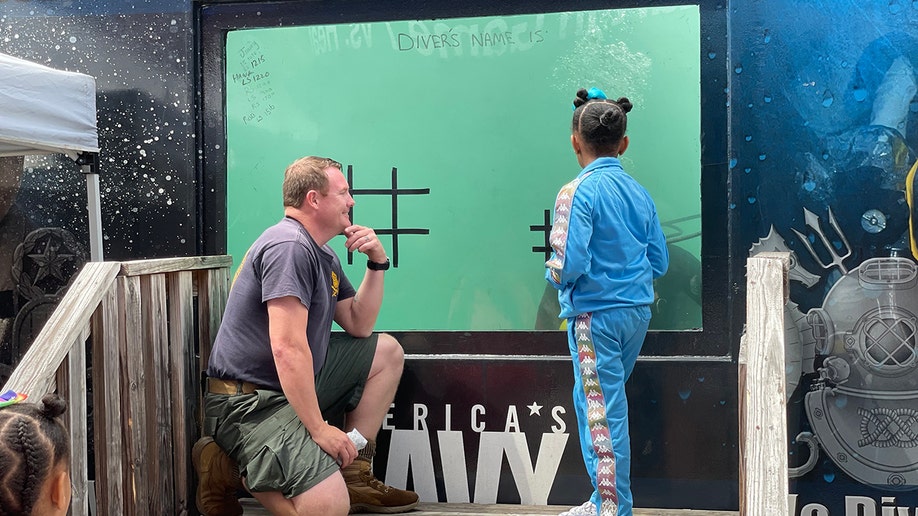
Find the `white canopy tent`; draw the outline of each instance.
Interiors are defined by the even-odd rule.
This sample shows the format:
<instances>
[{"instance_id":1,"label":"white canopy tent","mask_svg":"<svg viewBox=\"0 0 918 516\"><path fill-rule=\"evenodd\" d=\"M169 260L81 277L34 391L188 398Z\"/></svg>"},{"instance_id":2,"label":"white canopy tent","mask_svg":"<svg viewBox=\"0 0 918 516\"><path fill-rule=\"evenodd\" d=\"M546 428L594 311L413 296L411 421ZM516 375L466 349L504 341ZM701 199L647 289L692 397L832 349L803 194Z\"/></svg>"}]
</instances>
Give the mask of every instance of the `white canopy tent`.
<instances>
[{"instance_id":1,"label":"white canopy tent","mask_svg":"<svg viewBox=\"0 0 918 516\"><path fill-rule=\"evenodd\" d=\"M97 158L99 150L96 118L95 79L88 75L58 70L0 53L0 157L39 154L62 153L81 164L87 180L87 196L89 215L90 256L93 261L102 261L100 199Z\"/></svg>"}]
</instances>

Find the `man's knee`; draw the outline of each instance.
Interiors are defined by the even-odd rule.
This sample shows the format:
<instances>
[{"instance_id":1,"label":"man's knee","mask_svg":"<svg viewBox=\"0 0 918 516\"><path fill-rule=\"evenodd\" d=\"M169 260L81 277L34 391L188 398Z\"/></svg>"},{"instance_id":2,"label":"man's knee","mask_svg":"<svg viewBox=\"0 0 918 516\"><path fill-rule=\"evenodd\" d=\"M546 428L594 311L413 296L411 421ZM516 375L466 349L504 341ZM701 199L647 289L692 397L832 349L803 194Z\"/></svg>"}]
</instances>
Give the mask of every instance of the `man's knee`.
<instances>
[{"instance_id":1,"label":"man's knee","mask_svg":"<svg viewBox=\"0 0 918 516\"><path fill-rule=\"evenodd\" d=\"M316 514L331 515L343 515L348 514L350 506L348 491L340 472L336 472L308 490L291 499L298 515L312 515Z\"/></svg>"},{"instance_id":2,"label":"man's knee","mask_svg":"<svg viewBox=\"0 0 918 516\"><path fill-rule=\"evenodd\" d=\"M385 333L380 333L378 337L376 356L387 363L401 368L404 362L404 351L401 345L392 335Z\"/></svg>"}]
</instances>

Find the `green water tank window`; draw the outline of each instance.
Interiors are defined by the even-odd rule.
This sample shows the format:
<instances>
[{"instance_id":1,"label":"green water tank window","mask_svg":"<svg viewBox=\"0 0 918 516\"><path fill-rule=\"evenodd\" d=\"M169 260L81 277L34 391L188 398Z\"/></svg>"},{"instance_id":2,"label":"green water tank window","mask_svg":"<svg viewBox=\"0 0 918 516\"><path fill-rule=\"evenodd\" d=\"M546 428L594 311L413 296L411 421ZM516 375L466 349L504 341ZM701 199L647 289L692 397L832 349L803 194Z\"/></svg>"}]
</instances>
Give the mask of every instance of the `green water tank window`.
<instances>
[{"instance_id":1,"label":"green water tank window","mask_svg":"<svg viewBox=\"0 0 918 516\"><path fill-rule=\"evenodd\" d=\"M377 330L480 331L558 330L557 303L543 278L553 203L558 189L580 172L570 144L571 102L578 87L598 86L611 96L628 96L636 106L629 116L630 145L622 164L655 198L673 258L670 273L659 281L653 329L680 330L701 328L701 261L700 26L698 5L509 16L416 20L232 30L226 37L227 250L238 260L258 234L282 217L281 184L285 167L296 158L310 154L330 157L343 163L356 203L353 222L376 228L394 265L386 274L386 295ZM349 256L340 237L332 241L352 282L359 283L365 271L365 256Z\"/></svg>"}]
</instances>

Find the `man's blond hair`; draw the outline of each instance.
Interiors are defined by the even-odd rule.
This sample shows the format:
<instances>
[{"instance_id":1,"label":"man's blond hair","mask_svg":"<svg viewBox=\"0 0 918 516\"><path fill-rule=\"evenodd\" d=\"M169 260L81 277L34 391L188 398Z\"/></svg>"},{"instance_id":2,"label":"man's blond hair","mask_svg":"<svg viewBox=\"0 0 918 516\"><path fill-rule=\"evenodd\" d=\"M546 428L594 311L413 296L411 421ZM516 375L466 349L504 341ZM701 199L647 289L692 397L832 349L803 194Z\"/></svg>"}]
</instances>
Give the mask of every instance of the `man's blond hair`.
<instances>
[{"instance_id":1,"label":"man's blond hair","mask_svg":"<svg viewBox=\"0 0 918 516\"><path fill-rule=\"evenodd\" d=\"M329 158L311 156L306 156L295 161L286 168L282 189L283 195L283 203L285 207L299 207L310 190L314 190L322 194L327 194L329 181L325 170L331 167L341 170L342 164Z\"/></svg>"}]
</instances>

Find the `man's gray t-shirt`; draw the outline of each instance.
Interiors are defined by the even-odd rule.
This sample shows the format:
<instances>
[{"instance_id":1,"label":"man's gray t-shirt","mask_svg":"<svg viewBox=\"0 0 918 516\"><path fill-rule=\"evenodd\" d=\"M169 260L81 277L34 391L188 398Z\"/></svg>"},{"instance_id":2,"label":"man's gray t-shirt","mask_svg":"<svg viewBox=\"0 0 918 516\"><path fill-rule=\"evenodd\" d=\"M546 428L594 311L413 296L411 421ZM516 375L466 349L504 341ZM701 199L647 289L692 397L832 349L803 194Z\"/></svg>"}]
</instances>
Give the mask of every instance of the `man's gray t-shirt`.
<instances>
[{"instance_id":1,"label":"man's gray t-shirt","mask_svg":"<svg viewBox=\"0 0 918 516\"><path fill-rule=\"evenodd\" d=\"M301 224L294 219L285 217L282 221L266 230L252 245L243 259L231 288L223 318L209 361L208 375L217 378L246 381L265 388L281 390L270 342L267 308L267 301L288 296L297 297L308 310L307 337L312 354L314 373L318 373L324 363L337 301L353 297L356 292L343 273L339 259L329 245L318 246Z\"/></svg>"}]
</instances>

